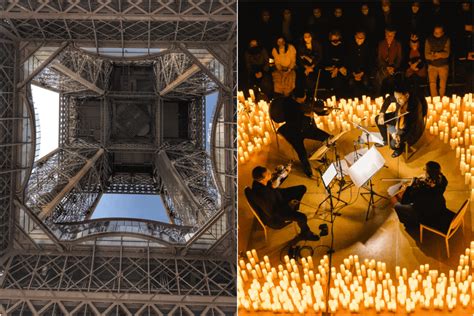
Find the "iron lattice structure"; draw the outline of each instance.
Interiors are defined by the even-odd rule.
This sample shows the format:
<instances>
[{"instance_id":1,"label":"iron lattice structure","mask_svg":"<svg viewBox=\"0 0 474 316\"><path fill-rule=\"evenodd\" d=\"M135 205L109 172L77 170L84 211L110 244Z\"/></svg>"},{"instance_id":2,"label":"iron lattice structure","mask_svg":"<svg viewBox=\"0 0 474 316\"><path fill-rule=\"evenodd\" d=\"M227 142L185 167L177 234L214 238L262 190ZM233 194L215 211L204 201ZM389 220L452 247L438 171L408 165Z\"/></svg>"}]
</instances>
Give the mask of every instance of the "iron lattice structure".
<instances>
[{"instance_id":1,"label":"iron lattice structure","mask_svg":"<svg viewBox=\"0 0 474 316\"><path fill-rule=\"evenodd\" d=\"M236 162L235 139L235 48L236 0L194 1L52 1L11 0L1 2L0 42L0 314L15 315L223 315L235 313L235 222ZM161 194L172 223L126 218L90 219L103 193ZM35 162L35 155L40 144L30 84L41 86L60 93L59 148ZM212 127L210 157L206 151L205 94L218 92L218 101ZM173 132L166 128L169 103L179 107L178 129Z\"/></svg>"}]
</instances>

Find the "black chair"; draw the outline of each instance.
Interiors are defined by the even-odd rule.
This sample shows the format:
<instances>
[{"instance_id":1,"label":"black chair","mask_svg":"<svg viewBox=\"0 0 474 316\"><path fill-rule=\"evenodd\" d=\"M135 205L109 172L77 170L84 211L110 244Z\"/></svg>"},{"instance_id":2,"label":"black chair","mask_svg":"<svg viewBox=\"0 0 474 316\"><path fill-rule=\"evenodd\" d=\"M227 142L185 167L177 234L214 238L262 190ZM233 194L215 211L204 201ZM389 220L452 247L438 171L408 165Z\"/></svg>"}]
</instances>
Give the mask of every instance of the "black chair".
<instances>
[{"instance_id":1,"label":"black chair","mask_svg":"<svg viewBox=\"0 0 474 316\"><path fill-rule=\"evenodd\" d=\"M265 237L265 241L267 241L267 226L273 229L281 229L287 226L292 223L296 224L296 222L290 220L280 223L273 223L268 220L268 215L256 204L255 200L254 193L250 187L245 187L244 191L248 204L253 214L256 218L259 223L263 228ZM294 230L297 232L296 225Z\"/></svg>"}]
</instances>

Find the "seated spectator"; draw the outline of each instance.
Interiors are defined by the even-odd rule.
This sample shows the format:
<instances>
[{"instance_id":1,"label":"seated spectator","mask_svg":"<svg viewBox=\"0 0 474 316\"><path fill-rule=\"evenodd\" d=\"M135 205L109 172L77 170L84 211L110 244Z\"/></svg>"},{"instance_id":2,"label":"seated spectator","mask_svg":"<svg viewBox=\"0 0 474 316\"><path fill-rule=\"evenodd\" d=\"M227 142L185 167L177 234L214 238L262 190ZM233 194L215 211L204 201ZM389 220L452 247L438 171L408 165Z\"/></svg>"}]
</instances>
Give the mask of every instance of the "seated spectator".
<instances>
[{"instance_id":1,"label":"seated spectator","mask_svg":"<svg viewBox=\"0 0 474 316\"><path fill-rule=\"evenodd\" d=\"M425 174L419 177L414 177L411 184L407 186L398 202L393 205L400 221L408 228L413 226L417 227L421 223L433 225L437 227L436 223L445 218L444 213L449 212L446 208L446 202L443 195L448 184L446 177L441 172L441 166L436 161L428 161L425 166Z\"/></svg>"},{"instance_id":2,"label":"seated spectator","mask_svg":"<svg viewBox=\"0 0 474 316\"><path fill-rule=\"evenodd\" d=\"M347 67L346 52L343 45L341 33L337 30L332 30L329 35L329 39L330 43L327 47L325 54L325 67L329 88L333 91L331 92L339 97L345 97L347 94L347 82L348 74Z\"/></svg>"},{"instance_id":3,"label":"seated spectator","mask_svg":"<svg viewBox=\"0 0 474 316\"><path fill-rule=\"evenodd\" d=\"M408 19L408 23L402 24L405 26L402 30L403 32L402 36L405 40L405 38L409 38L411 34L418 34L418 37L425 38L426 34L426 20L424 16L420 10L421 6L420 1L413 1L411 5L410 11Z\"/></svg>"},{"instance_id":4,"label":"seated spectator","mask_svg":"<svg viewBox=\"0 0 474 316\"><path fill-rule=\"evenodd\" d=\"M247 72L248 80L248 87L257 91L261 90L268 98L273 94L272 79L269 69L269 57L267 52L265 48L261 47L255 39L251 39L249 46L245 53L245 64Z\"/></svg>"},{"instance_id":5,"label":"seated spectator","mask_svg":"<svg viewBox=\"0 0 474 316\"><path fill-rule=\"evenodd\" d=\"M379 3L381 3L377 21L377 28L379 31L379 39L383 37L384 36L383 32L381 35L380 30L384 30L388 27L394 27L396 22L396 19L393 12L390 0L383 0Z\"/></svg>"},{"instance_id":6,"label":"seated spectator","mask_svg":"<svg viewBox=\"0 0 474 316\"><path fill-rule=\"evenodd\" d=\"M292 17L292 13L290 9L285 9L283 12L282 18L281 29L281 33L286 40L290 43L294 43L297 33L297 28L295 22L294 22Z\"/></svg>"},{"instance_id":7,"label":"seated spectator","mask_svg":"<svg viewBox=\"0 0 474 316\"><path fill-rule=\"evenodd\" d=\"M328 31L328 26L329 22L327 18L323 16L321 8L317 7L316 7L312 9L312 14L309 18L307 22L307 30L309 30L312 34L313 38L319 41L321 41L325 39L327 35Z\"/></svg>"},{"instance_id":8,"label":"seated spectator","mask_svg":"<svg viewBox=\"0 0 474 316\"><path fill-rule=\"evenodd\" d=\"M345 37L348 31L348 22L344 14L343 8L340 6L336 6L333 12L333 15L331 20L330 21L329 29L332 30L339 30L340 33L342 37Z\"/></svg>"},{"instance_id":9,"label":"seated spectator","mask_svg":"<svg viewBox=\"0 0 474 316\"><path fill-rule=\"evenodd\" d=\"M311 32L305 32L303 36L303 41L299 47L298 52L298 61L301 66L300 77L302 78L302 82L307 94L310 98L313 96L314 92L315 85L318 73L318 69L322 58L322 50L320 45L312 36Z\"/></svg>"},{"instance_id":10,"label":"seated spectator","mask_svg":"<svg viewBox=\"0 0 474 316\"><path fill-rule=\"evenodd\" d=\"M445 95L447 82L449 71L450 41L450 40L444 31L444 26L438 25L433 28L433 34L428 37L425 42L425 58L428 64L428 75L431 97L438 96L442 97ZM439 78L439 93L438 95L437 83L438 76Z\"/></svg>"},{"instance_id":11,"label":"seated spectator","mask_svg":"<svg viewBox=\"0 0 474 316\"><path fill-rule=\"evenodd\" d=\"M427 72L427 66L420 46L420 42L419 38L417 34L411 34L409 45L409 52L407 56L408 61L407 69L406 67L405 75L408 80L411 87L415 89L418 88L421 83L426 82Z\"/></svg>"},{"instance_id":12,"label":"seated spectator","mask_svg":"<svg viewBox=\"0 0 474 316\"><path fill-rule=\"evenodd\" d=\"M296 61L296 51L295 47L291 44L286 43L285 39L280 36L277 40L275 46L272 51L272 55L274 59L275 69L272 74L273 78L274 88L274 92L282 95L287 96L294 90L295 86L296 75L295 71Z\"/></svg>"},{"instance_id":13,"label":"seated spectator","mask_svg":"<svg viewBox=\"0 0 474 316\"><path fill-rule=\"evenodd\" d=\"M263 10L261 13L260 19L254 30L257 34L256 38L261 46L266 49L267 52L270 52L273 47L273 40L275 37L275 26L271 18L270 12L267 10ZM256 36L251 36L254 38Z\"/></svg>"},{"instance_id":14,"label":"seated spectator","mask_svg":"<svg viewBox=\"0 0 474 316\"><path fill-rule=\"evenodd\" d=\"M377 70L375 79L375 83L377 95L384 95L391 92L393 85L394 74L399 70L402 58L402 51L401 44L395 39L396 31L393 27L389 26L385 30L385 39L379 43L377 51Z\"/></svg>"},{"instance_id":15,"label":"seated spectator","mask_svg":"<svg viewBox=\"0 0 474 316\"><path fill-rule=\"evenodd\" d=\"M360 96L367 93L369 88L369 78L371 70L370 67L370 60L371 56L370 49L366 40L366 32L361 30L355 33L354 40L349 47L348 53L349 61L348 67L349 69L349 85L353 96Z\"/></svg>"},{"instance_id":16,"label":"seated spectator","mask_svg":"<svg viewBox=\"0 0 474 316\"><path fill-rule=\"evenodd\" d=\"M299 211L299 204L307 190L305 185L301 185L284 188L279 188L277 183L272 180L272 174L266 167L258 166L253 169L252 174L253 181L252 186L252 190L255 196L255 203L259 206L263 213L262 220L267 226L278 226L289 220L297 222L301 231L299 237L310 240L319 240L319 236L313 233L307 223L307 216L303 213Z\"/></svg>"},{"instance_id":17,"label":"seated spectator","mask_svg":"<svg viewBox=\"0 0 474 316\"><path fill-rule=\"evenodd\" d=\"M368 4L367 3L363 3L360 8L360 11L357 18L358 24L361 30L364 30L366 34L374 34L372 33L376 31L376 19L374 15L372 14Z\"/></svg>"}]
</instances>

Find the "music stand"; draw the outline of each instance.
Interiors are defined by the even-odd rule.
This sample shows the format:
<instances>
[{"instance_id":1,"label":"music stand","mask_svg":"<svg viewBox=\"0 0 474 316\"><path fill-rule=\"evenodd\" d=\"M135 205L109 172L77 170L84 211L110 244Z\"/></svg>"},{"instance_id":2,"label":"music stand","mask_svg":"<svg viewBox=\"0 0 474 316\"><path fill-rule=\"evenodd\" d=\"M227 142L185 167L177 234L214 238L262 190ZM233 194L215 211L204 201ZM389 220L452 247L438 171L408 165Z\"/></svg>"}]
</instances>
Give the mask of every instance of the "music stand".
<instances>
[{"instance_id":1,"label":"music stand","mask_svg":"<svg viewBox=\"0 0 474 316\"><path fill-rule=\"evenodd\" d=\"M319 169L317 169L321 174L322 183L327 191L330 186L331 182L335 179L339 177L344 178L344 173L348 174L348 164L344 161L345 165L338 162L331 163L324 173ZM319 210L324 203L328 200L330 200L330 204L333 203L333 199L335 199L339 202L343 203L345 207L349 203L341 199L337 196L333 196L330 191L329 194L325 199L323 199L319 205L317 210ZM335 212L334 215L339 216L342 214L338 212ZM343 167L338 166L339 163ZM342 191L340 187L339 193ZM331 205L331 212L333 211Z\"/></svg>"},{"instance_id":2,"label":"music stand","mask_svg":"<svg viewBox=\"0 0 474 316\"><path fill-rule=\"evenodd\" d=\"M361 192L361 196L365 198L365 195L369 195L368 203L369 203L366 215L366 222L369 216L370 209L375 207L375 203L376 203L382 199L387 199L386 197L376 193L373 189L372 177L384 166L385 160L383 157L373 145L371 148L350 167L348 171L351 178L355 186L359 188L362 187L370 192ZM367 183L369 187L363 187ZM375 196L379 197L375 200Z\"/></svg>"}]
</instances>

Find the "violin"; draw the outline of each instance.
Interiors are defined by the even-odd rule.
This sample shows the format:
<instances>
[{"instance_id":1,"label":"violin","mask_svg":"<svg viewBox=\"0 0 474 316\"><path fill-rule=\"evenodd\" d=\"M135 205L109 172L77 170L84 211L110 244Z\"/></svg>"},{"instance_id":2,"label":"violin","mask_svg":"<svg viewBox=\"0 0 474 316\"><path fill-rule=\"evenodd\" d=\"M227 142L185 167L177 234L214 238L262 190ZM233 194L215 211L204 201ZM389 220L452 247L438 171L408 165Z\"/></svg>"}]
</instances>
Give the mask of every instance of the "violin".
<instances>
[{"instance_id":1,"label":"violin","mask_svg":"<svg viewBox=\"0 0 474 316\"><path fill-rule=\"evenodd\" d=\"M411 181L411 183L407 185L403 184L401 188L395 195L396 200L401 201L403 200L404 195L406 191L410 188L410 190L411 194L412 194L416 193L412 191L411 190L415 190L423 188L432 188L437 185L437 181L434 179L428 178L424 176L420 176L422 177L414 177ZM410 199L412 198L407 198Z\"/></svg>"}]
</instances>

